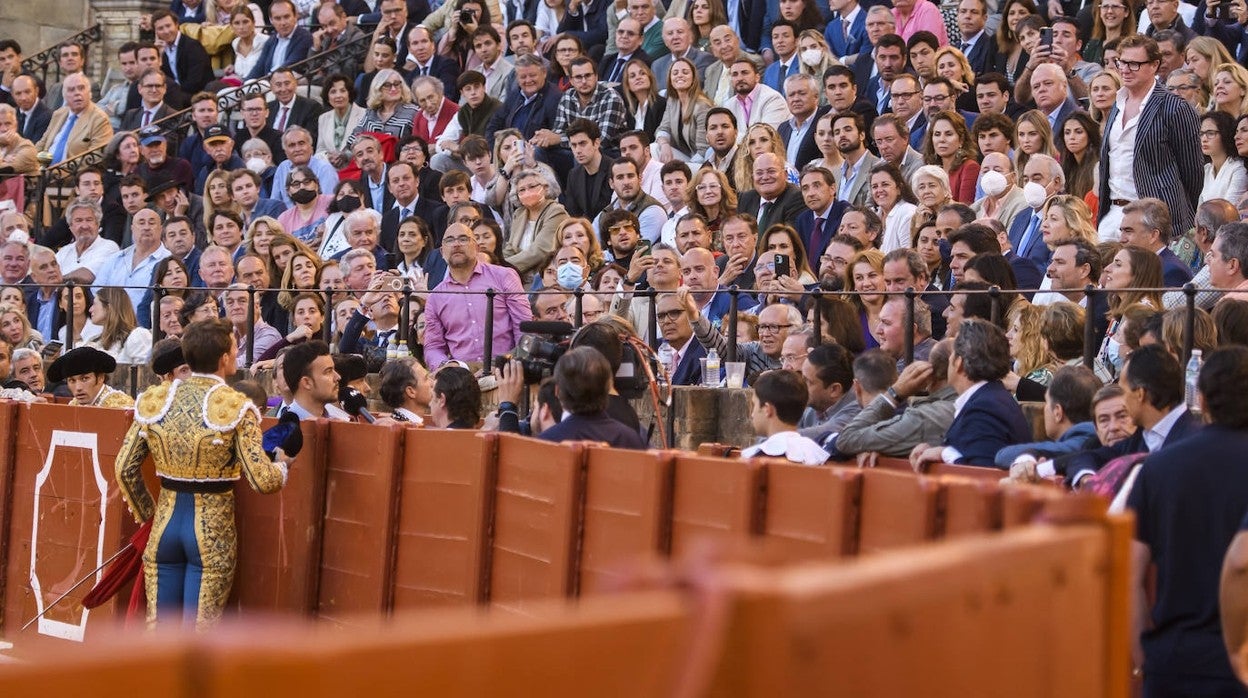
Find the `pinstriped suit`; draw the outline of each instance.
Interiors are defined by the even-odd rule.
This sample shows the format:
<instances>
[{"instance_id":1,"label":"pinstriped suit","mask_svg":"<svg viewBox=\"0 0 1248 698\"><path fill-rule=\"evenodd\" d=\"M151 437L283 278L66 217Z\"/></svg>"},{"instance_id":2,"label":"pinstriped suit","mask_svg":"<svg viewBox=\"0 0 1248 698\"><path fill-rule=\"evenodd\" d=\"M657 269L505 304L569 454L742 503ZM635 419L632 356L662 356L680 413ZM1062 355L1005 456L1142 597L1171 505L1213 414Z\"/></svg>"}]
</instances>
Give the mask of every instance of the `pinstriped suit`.
<instances>
[{"instance_id":1,"label":"pinstriped suit","mask_svg":"<svg viewBox=\"0 0 1248 698\"><path fill-rule=\"evenodd\" d=\"M1203 185L1203 159L1198 147L1200 118L1192 107L1179 96L1169 93L1159 84L1155 84L1138 122L1133 169L1136 189L1140 197L1155 197L1165 202L1170 207L1175 237L1181 235L1193 225L1195 208ZM1120 110L1115 106L1110 113L1101 151L1101 172L1109 173L1110 136ZM1106 175L1099 184L1099 217L1103 217L1111 207L1109 179Z\"/></svg>"}]
</instances>

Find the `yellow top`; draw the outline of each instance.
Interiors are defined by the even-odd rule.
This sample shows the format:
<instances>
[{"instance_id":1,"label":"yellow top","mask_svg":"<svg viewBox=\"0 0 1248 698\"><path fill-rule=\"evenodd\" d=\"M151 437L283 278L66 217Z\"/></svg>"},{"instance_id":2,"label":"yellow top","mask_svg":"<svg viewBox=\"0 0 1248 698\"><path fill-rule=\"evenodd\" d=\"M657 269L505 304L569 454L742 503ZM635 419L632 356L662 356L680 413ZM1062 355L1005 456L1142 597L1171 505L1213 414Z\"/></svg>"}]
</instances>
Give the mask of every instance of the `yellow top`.
<instances>
[{"instance_id":1,"label":"yellow top","mask_svg":"<svg viewBox=\"0 0 1248 698\"><path fill-rule=\"evenodd\" d=\"M191 378L151 387L140 396L136 405L135 418L115 462L116 476L124 498L138 521L145 521L154 514L154 502L142 479L141 466L148 453L152 455L159 476L171 479L191 481L237 480L243 474L253 488L262 493L274 493L286 483L286 467L269 459L263 452L259 413L243 394L227 386L216 376L195 374Z\"/></svg>"},{"instance_id":2,"label":"yellow top","mask_svg":"<svg viewBox=\"0 0 1248 698\"><path fill-rule=\"evenodd\" d=\"M128 409L135 405L134 400L124 392L112 388L106 385L104 385L95 398L86 406L92 406L110 408ZM82 405L76 398L69 402L70 405Z\"/></svg>"}]
</instances>

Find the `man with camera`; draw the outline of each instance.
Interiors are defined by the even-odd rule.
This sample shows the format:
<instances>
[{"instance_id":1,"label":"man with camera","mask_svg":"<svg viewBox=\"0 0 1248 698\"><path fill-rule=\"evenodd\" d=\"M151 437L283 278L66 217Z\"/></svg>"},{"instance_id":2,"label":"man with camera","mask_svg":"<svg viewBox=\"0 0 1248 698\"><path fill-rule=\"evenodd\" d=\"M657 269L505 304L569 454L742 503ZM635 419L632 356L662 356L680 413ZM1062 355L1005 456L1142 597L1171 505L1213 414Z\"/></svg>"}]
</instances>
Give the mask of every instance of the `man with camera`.
<instances>
[{"instance_id":1,"label":"man with camera","mask_svg":"<svg viewBox=\"0 0 1248 698\"><path fill-rule=\"evenodd\" d=\"M448 266L447 277L431 291L426 307L425 356L427 366L438 367L449 359L480 362L486 360L484 336L488 300L480 293L493 288L498 294L493 301L495 308L502 307L504 312L494 316L492 353L496 355L509 353L516 345L521 335L520 324L533 319L519 276L513 269L483 262L478 258L478 245L472 232L466 225L455 223L448 226L442 240L441 249Z\"/></svg>"},{"instance_id":2,"label":"man with camera","mask_svg":"<svg viewBox=\"0 0 1248 698\"><path fill-rule=\"evenodd\" d=\"M360 305L353 313L344 330L337 351L346 354L368 354L374 350L386 348L392 340L397 342L400 313L400 293L403 287L402 280L395 272L378 272L373 275L368 291L361 296ZM372 339L362 336L363 330L371 323L375 332Z\"/></svg>"},{"instance_id":3,"label":"man with camera","mask_svg":"<svg viewBox=\"0 0 1248 698\"><path fill-rule=\"evenodd\" d=\"M606 413L613 378L610 363L598 350L583 346L571 349L555 364L556 395L568 415L558 423L540 433L538 438L549 441L558 442L587 440L606 443L616 448L645 449L646 445L638 431L630 429Z\"/></svg>"}]
</instances>

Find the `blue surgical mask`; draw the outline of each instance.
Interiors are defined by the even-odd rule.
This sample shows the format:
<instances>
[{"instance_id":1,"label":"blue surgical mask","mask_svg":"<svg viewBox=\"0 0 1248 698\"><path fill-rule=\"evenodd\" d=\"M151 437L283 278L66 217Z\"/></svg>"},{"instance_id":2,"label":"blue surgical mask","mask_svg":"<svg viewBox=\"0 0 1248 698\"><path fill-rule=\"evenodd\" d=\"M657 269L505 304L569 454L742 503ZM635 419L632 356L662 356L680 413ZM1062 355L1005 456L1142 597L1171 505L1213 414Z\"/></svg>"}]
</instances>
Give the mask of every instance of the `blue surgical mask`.
<instances>
[{"instance_id":1,"label":"blue surgical mask","mask_svg":"<svg viewBox=\"0 0 1248 698\"><path fill-rule=\"evenodd\" d=\"M584 275L582 267L578 263L572 262L565 262L557 268L557 280L560 286L570 291L578 288L584 283Z\"/></svg>"}]
</instances>

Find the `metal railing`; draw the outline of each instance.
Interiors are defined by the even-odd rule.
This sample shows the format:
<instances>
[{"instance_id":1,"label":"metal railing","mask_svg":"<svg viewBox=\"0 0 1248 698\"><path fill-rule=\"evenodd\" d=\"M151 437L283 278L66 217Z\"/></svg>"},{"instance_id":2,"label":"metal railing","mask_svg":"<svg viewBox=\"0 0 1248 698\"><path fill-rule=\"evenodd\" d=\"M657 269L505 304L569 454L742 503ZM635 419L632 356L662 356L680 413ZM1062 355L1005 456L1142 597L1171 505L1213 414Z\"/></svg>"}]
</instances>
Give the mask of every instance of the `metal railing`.
<instances>
[{"instance_id":1,"label":"metal railing","mask_svg":"<svg viewBox=\"0 0 1248 698\"><path fill-rule=\"evenodd\" d=\"M21 66L24 72L36 76L46 86L48 82L49 73L54 70L54 82L63 79L59 62L59 54L62 47L69 45L77 45L81 47L85 64L91 45L102 41L103 37L102 25L97 23L33 55L23 59Z\"/></svg>"},{"instance_id":2,"label":"metal railing","mask_svg":"<svg viewBox=\"0 0 1248 698\"><path fill-rule=\"evenodd\" d=\"M86 168L106 165L108 144L87 151L76 157L44 167L40 172L26 176L26 200L35 204L34 228L36 233L43 233L45 219L55 221L63 214L65 203L60 197L53 198L43 195L50 190L72 188L79 172ZM312 55L300 61L283 66L281 70L293 70L300 75L300 84L317 85L330 74L331 68L344 60L361 62L367 51L371 35L362 35L335 48ZM253 97L267 95L269 74L261 78L249 81L240 86L219 92L217 96L220 123L229 124L242 102ZM165 136L186 135L193 126L192 108L188 107L153 122L148 127L158 127Z\"/></svg>"},{"instance_id":3,"label":"metal railing","mask_svg":"<svg viewBox=\"0 0 1248 698\"><path fill-rule=\"evenodd\" d=\"M727 316L725 361L736 361L738 353L737 325L743 297L780 293L787 296L801 296L802 304L861 296L902 297L905 301L905 326L903 360L907 365L914 360L915 340L914 327L915 301L922 296L988 295L991 306L991 321L999 327L1008 308L1003 307L1003 300L1014 295L1058 291L1051 289L1030 289L1004 290L995 286L985 289L877 291L857 292L827 291L817 288L800 294L759 289L742 289L734 285L726 289L730 300ZM486 296L489 312L485 313L483 325L483 363L487 366L495 359L493 341L494 310L498 300L510 296L533 296L533 291L502 291L491 288L484 291L454 290L422 291L412 287L409 279L404 278L403 290L375 290L370 293L393 294L401 296L396 340L415 346L410 311L411 298L436 294ZM267 292L318 293L323 297L325 305L321 334L323 340L332 345L334 330L331 320L335 301L359 296L366 292L327 289L301 290L248 286L246 291L249 295L246 346L241 347L249 367L255 362L255 331L258 294ZM1187 313L1181 362L1185 365L1194 347L1196 295L1207 291L1225 293L1234 289L1198 288L1189 282L1182 288L1132 288L1109 290L1090 286L1084 287L1088 307L1094 307L1097 296L1121 292L1180 292L1184 294ZM162 299L172 291L221 293L243 289L192 287L112 286L129 290L145 290L151 292L152 344L164 338L159 326L159 307ZM660 341L657 318L657 296L671 292L650 288L624 294L636 298L650 298L646 321L651 348L657 348ZM1095 331L1097 319L1092 312L1084 312L1083 364L1092 369L1102 340ZM605 297L604 312L610 312L610 300L620 293L579 289L565 294L573 298L572 326L578 329L583 323L583 300L586 295ZM822 338L823 313L814 312L811 324L812 336ZM75 316L72 289L68 294L65 321L69 326ZM77 286L92 286L70 281L57 285L57 294ZM75 340L73 330L67 330L65 347L72 350ZM38 284L15 284L19 289L46 288ZM285 335L285 328L276 328Z\"/></svg>"}]
</instances>

